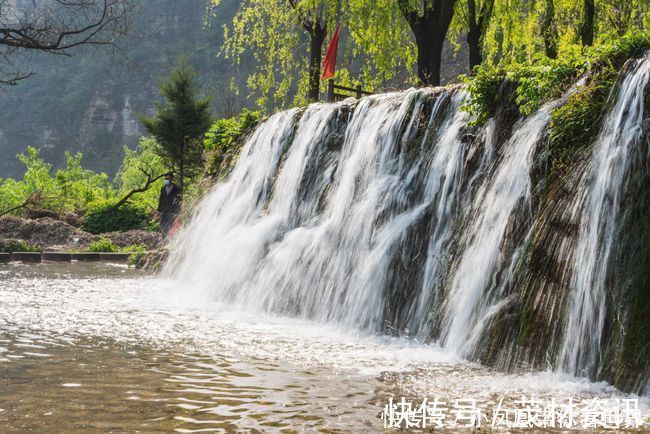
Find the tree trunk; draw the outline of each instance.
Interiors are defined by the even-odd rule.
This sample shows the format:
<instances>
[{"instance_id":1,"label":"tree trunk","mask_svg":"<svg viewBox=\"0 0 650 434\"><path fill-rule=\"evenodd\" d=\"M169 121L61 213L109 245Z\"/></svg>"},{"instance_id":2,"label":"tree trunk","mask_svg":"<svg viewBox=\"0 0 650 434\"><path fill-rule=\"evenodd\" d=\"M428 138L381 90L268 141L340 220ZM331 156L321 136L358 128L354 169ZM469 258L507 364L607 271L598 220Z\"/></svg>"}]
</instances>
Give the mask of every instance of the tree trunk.
<instances>
[{"instance_id":1,"label":"tree trunk","mask_svg":"<svg viewBox=\"0 0 650 434\"><path fill-rule=\"evenodd\" d=\"M480 32L477 28L472 28L475 27L471 25L467 35L467 39L469 51L469 60L470 74L474 74L474 69L482 63L481 45L481 41Z\"/></svg>"},{"instance_id":2,"label":"tree trunk","mask_svg":"<svg viewBox=\"0 0 650 434\"><path fill-rule=\"evenodd\" d=\"M481 41L481 30L477 21L476 0L467 0L467 6L468 32L466 40L467 40L469 51L469 68L470 74L474 74L474 68L482 63L481 48L480 39Z\"/></svg>"},{"instance_id":3,"label":"tree trunk","mask_svg":"<svg viewBox=\"0 0 650 434\"><path fill-rule=\"evenodd\" d=\"M581 31L581 41L583 46L592 46L594 37L595 9L594 0L584 0L583 21Z\"/></svg>"},{"instance_id":4,"label":"tree trunk","mask_svg":"<svg viewBox=\"0 0 650 434\"><path fill-rule=\"evenodd\" d=\"M411 3L406 0L398 0L398 6L414 35L418 52L418 76L421 84L425 86L436 86L440 85L441 62L442 50L448 29L452 19L456 0L425 0L423 15L420 15L418 10L413 8Z\"/></svg>"},{"instance_id":5,"label":"tree trunk","mask_svg":"<svg viewBox=\"0 0 650 434\"><path fill-rule=\"evenodd\" d=\"M427 86L439 86L440 84L442 46L444 39L441 41L437 39L431 29L424 26L418 26L412 30L414 31L416 42L418 49L418 57L417 61L418 67L418 76L422 85Z\"/></svg>"},{"instance_id":6,"label":"tree trunk","mask_svg":"<svg viewBox=\"0 0 650 434\"><path fill-rule=\"evenodd\" d=\"M546 56L552 59L557 58L557 35L555 27L555 19L554 0L546 0L546 9L542 25L542 34L544 41Z\"/></svg>"},{"instance_id":7,"label":"tree trunk","mask_svg":"<svg viewBox=\"0 0 650 434\"><path fill-rule=\"evenodd\" d=\"M322 47L326 34L326 26L315 25L313 29L309 31L310 40L309 81L309 87L308 96L309 102L315 102L319 101L321 69Z\"/></svg>"},{"instance_id":8,"label":"tree trunk","mask_svg":"<svg viewBox=\"0 0 650 434\"><path fill-rule=\"evenodd\" d=\"M469 51L469 58L470 74L474 74L475 68L481 64L483 60L482 55L483 41L485 33L491 19L494 4L494 0L483 0L479 11L475 0L467 0L467 19L468 29L467 40Z\"/></svg>"}]
</instances>

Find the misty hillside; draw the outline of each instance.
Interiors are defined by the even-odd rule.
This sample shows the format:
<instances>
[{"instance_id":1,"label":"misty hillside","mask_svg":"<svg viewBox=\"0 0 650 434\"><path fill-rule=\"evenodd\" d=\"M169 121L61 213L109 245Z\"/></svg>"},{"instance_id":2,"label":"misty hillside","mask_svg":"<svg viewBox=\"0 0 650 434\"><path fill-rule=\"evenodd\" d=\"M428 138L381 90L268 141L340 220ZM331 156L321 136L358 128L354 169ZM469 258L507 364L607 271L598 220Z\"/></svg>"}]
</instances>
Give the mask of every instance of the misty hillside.
<instances>
[{"instance_id":1,"label":"misty hillside","mask_svg":"<svg viewBox=\"0 0 650 434\"><path fill-rule=\"evenodd\" d=\"M222 25L232 20L239 2L235 0L223 0L209 26L206 25L206 0L139 0L132 30L119 44L119 48L99 47L77 53L71 57L37 54L28 59L23 69L34 72L34 76L14 86L0 86L0 150L5 157L0 160L0 178L23 176L23 166L14 156L31 145L40 148L42 155L56 166L64 162L64 151L83 152L85 167L114 174L123 158L123 145L135 146L144 131L137 114L151 114L154 103L159 99L155 80L167 74L180 56L184 55L199 74L199 87L202 92L213 96L214 112L218 115L231 115L233 111L250 104L245 97L246 66L237 71L224 59L217 55L223 41ZM464 64L460 55L455 60L449 48L445 54L446 66L443 70L443 82L456 76ZM232 96L227 91L232 78L242 91L239 97Z\"/></svg>"},{"instance_id":2,"label":"misty hillside","mask_svg":"<svg viewBox=\"0 0 650 434\"><path fill-rule=\"evenodd\" d=\"M0 88L0 149L6 157L0 160L0 177L19 176L24 169L13 156L30 145L40 147L44 156L55 165L63 161L64 150L82 151L87 167L114 173L122 158L122 145L135 145L144 130L137 118L137 114L149 114L157 98L156 79L168 72L181 55L186 55L188 61L198 72L201 92L219 95L218 89L226 88L233 73L226 62L216 56L223 39L221 25L232 18L237 2L232 0L223 2L211 26L205 26L205 1L141 0L129 35L120 42L119 47L122 51L108 47L99 47L68 57L39 54L29 59L24 69L33 71L34 76L14 86Z\"/></svg>"}]
</instances>

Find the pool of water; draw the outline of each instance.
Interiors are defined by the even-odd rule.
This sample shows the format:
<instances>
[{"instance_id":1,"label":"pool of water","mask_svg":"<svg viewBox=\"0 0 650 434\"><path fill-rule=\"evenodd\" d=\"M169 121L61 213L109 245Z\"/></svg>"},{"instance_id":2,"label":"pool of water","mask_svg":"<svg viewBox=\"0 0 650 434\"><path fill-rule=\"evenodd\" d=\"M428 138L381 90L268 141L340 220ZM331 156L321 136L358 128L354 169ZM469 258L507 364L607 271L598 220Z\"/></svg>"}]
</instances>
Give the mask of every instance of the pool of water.
<instances>
[{"instance_id":1,"label":"pool of water","mask_svg":"<svg viewBox=\"0 0 650 434\"><path fill-rule=\"evenodd\" d=\"M45 264L0 266L0 432L34 431L81 432L105 431L184 432L384 432L389 399L405 399L417 407L424 398L446 402L444 427L455 430L471 429L453 417L469 403L478 410L482 429L489 430L499 408L524 406L526 398L542 403L570 401L585 406L591 403L613 403L637 397L622 394L610 386L546 372L507 374L452 358L434 346L401 339L363 334L329 325L240 311L204 299L194 300L180 283L165 281L122 266L102 264ZM639 399L641 418L648 418L648 401ZM536 429L507 428L503 423L496 431L531 432ZM575 428L581 427L576 415ZM644 431L644 426L630 431Z\"/></svg>"}]
</instances>

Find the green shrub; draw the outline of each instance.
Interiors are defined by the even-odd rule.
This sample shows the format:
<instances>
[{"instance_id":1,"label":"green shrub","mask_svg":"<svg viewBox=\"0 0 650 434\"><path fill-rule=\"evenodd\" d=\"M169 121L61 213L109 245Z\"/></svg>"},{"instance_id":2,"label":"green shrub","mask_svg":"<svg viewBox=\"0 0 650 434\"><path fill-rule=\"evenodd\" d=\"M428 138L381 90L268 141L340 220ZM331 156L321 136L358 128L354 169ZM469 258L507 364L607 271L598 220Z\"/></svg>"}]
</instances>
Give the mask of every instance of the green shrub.
<instances>
[{"instance_id":1,"label":"green shrub","mask_svg":"<svg viewBox=\"0 0 650 434\"><path fill-rule=\"evenodd\" d=\"M549 142L549 149L552 168L557 173L558 169L564 173L574 160L574 156L591 144L599 132L608 96L615 81L616 73L607 67L592 76L588 82L569 97L565 104L555 109L551 115Z\"/></svg>"},{"instance_id":2,"label":"green shrub","mask_svg":"<svg viewBox=\"0 0 650 434\"><path fill-rule=\"evenodd\" d=\"M41 252L41 248L37 246L31 245L22 240L8 239L6 240L0 240L0 252L6 253L19 252Z\"/></svg>"},{"instance_id":3,"label":"green shrub","mask_svg":"<svg viewBox=\"0 0 650 434\"><path fill-rule=\"evenodd\" d=\"M113 242L109 240L104 238L100 238L100 239L90 244L88 248L89 252L117 252L118 250L117 246Z\"/></svg>"},{"instance_id":4,"label":"green shrub","mask_svg":"<svg viewBox=\"0 0 650 434\"><path fill-rule=\"evenodd\" d=\"M463 108L473 116L475 124L480 124L494 114L494 109L499 103L498 87L506 80L512 82L516 89L516 104L523 115L531 114L544 103L559 97L583 74L589 71L595 76L609 76L610 72L618 70L628 59L640 56L650 48L650 32L642 32L619 38L613 43L597 47L587 47L581 55L565 55L557 59L550 59L544 56L540 57L532 64L516 63L495 67L487 63L480 65L475 71L475 76L463 78L470 96ZM599 85L589 91L600 92L598 86L611 86L612 81L602 79ZM587 110L586 106L578 107L580 103L576 103L577 110ZM557 117L565 115L558 113ZM573 109L567 108L567 112Z\"/></svg>"},{"instance_id":5,"label":"green shrub","mask_svg":"<svg viewBox=\"0 0 650 434\"><path fill-rule=\"evenodd\" d=\"M239 151L241 144L241 137L261 120L263 114L259 111L251 111L244 109L239 116L217 120L211 127L204 140L204 146L207 164L205 171L208 174L215 177L221 173L227 171Z\"/></svg>"},{"instance_id":6,"label":"green shrub","mask_svg":"<svg viewBox=\"0 0 650 434\"><path fill-rule=\"evenodd\" d=\"M124 251L132 254L129 256L128 265L133 266L137 265L140 260L146 256L147 252L147 248L142 245L136 245L127 247Z\"/></svg>"},{"instance_id":7,"label":"green shrub","mask_svg":"<svg viewBox=\"0 0 650 434\"><path fill-rule=\"evenodd\" d=\"M499 89L505 78L505 73L491 67L487 66L477 68L474 76L461 75L460 79L464 82L471 97L466 102L464 109L472 115L474 124L483 124L489 117L494 115L496 108L500 104Z\"/></svg>"},{"instance_id":8,"label":"green shrub","mask_svg":"<svg viewBox=\"0 0 650 434\"><path fill-rule=\"evenodd\" d=\"M134 245L130 245L121 249L120 250L120 251L128 253L142 253L147 251L147 247L141 244L138 244Z\"/></svg>"},{"instance_id":9,"label":"green shrub","mask_svg":"<svg viewBox=\"0 0 650 434\"><path fill-rule=\"evenodd\" d=\"M88 232L96 234L117 231L124 231L134 229L146 229L151 230L154 226L150 215L146 208L132 203L127 203L123 205L116 210L112 209L114 201L100 201L90 205L87 211L82 224L82 229Z\"/></svg>"},{"instance_id":10,"label":"green shrub","mask_svg":"<svg viewBox=\"0 0 650 434\"><path fill-rule=\"evenodd\" d=\"M577 60L571 58L553 59L545 58L535 65L515 65L508 72L506 76L517 84L517 93L516 102L522 115L528 115L536 111L543 103L559 97L571 86L580 74L584 71L586 66L583 60Z\"/></svg>"},{"instance_id":11,"label":"green shrub","mask_svg":"<svg viewBox=\"0 0 650 434\"><path fill-rule=\"evenodd\" d=\"M245 109L237 116L229 118L220 119L213 123L204 140L204 148L207 150L225 150L232 147L241 136L251 128L257 124L262 117L261 111L250 111Z\"/></svg>"}]
</instances>

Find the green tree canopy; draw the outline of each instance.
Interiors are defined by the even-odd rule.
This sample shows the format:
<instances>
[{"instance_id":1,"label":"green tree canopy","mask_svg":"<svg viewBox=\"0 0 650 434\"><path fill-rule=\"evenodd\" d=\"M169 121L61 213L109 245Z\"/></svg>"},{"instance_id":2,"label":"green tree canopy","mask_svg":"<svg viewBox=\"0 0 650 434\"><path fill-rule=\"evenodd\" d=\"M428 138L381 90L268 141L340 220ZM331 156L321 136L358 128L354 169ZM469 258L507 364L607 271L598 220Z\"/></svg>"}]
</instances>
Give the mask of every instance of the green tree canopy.
<instances>
[{"instance_id":1,"label":"green tree canopy","mask_svg":"<svg viewBox=\"0 0 650 434\"><path fill-rule=\"evenodd\" d=\"M160 81L159 86L160 91L165 101L155 106L155 114L152 118L141 117L142 122L146 128L155 138L158 145L157 151L167 164L179 173L179 181L182 186L186 175L191 178L195 176L203 163L202 141L212 122L212 116L209 110L211 98L201 98L197 96L194 84L196 74L192 68L183 61L167 77Z\"/></svg>"}]
</instances>

